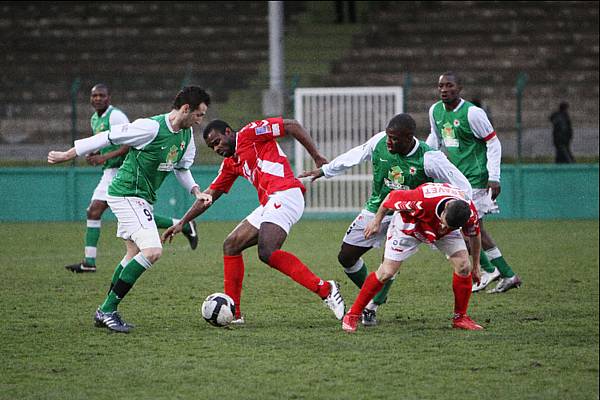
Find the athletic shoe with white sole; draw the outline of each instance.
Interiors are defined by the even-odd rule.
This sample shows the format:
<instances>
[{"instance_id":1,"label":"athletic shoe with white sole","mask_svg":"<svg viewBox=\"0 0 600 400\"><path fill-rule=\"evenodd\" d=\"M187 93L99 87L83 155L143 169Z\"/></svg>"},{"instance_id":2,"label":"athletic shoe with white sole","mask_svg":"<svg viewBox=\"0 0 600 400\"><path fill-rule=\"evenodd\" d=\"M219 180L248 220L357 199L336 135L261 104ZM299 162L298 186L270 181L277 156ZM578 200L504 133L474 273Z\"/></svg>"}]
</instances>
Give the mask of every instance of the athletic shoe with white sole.
<instances>
[{"instance_id":1,"label":"athletic shoe with white sole","mask_svg":"<svg viewBox=\"0 0 600 400\"><path fill-rule=\"evenodd\" d=\"M349 314L344 315L342 322L342 328L345 332L352 333L356 331L357 329L358 324L361 317L360 315L352 314L347 313Z\"/></svg>"},{"instance_id":2,"label":"athletic shoe with white sole","mask_svg":"<svg viewBox=\"0 0 600 400\"><path fill-rule=\"evenodd\" d=\"M479 283L473 283L472 290L472 292L477 292L482 290L486 288L487 286L500 277L500 273L498 269L496 267L493 272L489 273L491 272L482 271L481 277Z\"/></svg>"},{"instance_id":3,"label":"athletic shoe with white sole","mask_svg":"<svg viewBox=\"0 0 600 400\"><path fill-rule=\"evenodd\" d=\"M245 325L245 318L243 315L238 318L234 318L231 322L230 324L233 325L239 325L237 326Z\"/></svg>"},{"instance_id":4,"label":"athletic shoe with white sole","mask_svg":"<svg viewBox=\"0 0 600 400\"><path fill-rule=\"evenodd\" d=\"M65 266L66 269L74 273L96 272L96 266L94 265L89 265L84 262L86 261L82 261L82 262L75 264Z\"/></svg>"},{"instance_id":5,"label":"athletic shoe with white sole","mask_svg":"<svg viewBox=\"0 0 600 400\"><path fill-rule=\"evenodd\" d=\"M502 293L507 291L513 288L519 288L522 284L522 282L518 275L514 275L513 277L507 278L502 278L499 282L496 287L487 291L487 293Z\"/></svg>"},{"instance_id":6,"label":"athletic shoe with white sole","mask_svg":"<svg viewBox=\"0 0 600 400\"><path fill-rule=\"evenodd\" d=\"M96 327L105 327L113 331L121 333L129 333L133 326L133 325L127 323L122 320L120 314L116 311L109 313L105 313L98 309L95 314L94 319Z\"/></svg>"},{"instance_id":7,"label":"athletic shoe with white sole","mask_svg":"<svg viewBox=\"0 0 600 400\"><path fill-rule=\"evenodd\" d=\"M337 282L330 280L329 283L331 288L328 296L323 300L325 305L332 310L336 318L340 320L344 317L345 309L345 304L340 292Z\"/></svg>"},{"instance_id":8,"label":"athletic shoe with white sole","mask_svg":"<svg viewBox=\"0 0 600 400\"><path fill-rule=\"evenodd\" d=\"M368 327L376 326L378 322L376 318L376 310L374 310L364 309L362 313L362 325Z\"/></svg>"},{"instance_id":9,"label":"athletic shoe with white sole","mask_svg":"<svg viewBox=\"0 0 600 400\"><path fill-rule=\"evenodd\" d=\"M198 237L196 227L196 222L193 220L189 222L191 230L191 232L189 233L183 233L186 238L188 241L192 250L196 249L198 245Z\"/></svg>"}]
</instances>

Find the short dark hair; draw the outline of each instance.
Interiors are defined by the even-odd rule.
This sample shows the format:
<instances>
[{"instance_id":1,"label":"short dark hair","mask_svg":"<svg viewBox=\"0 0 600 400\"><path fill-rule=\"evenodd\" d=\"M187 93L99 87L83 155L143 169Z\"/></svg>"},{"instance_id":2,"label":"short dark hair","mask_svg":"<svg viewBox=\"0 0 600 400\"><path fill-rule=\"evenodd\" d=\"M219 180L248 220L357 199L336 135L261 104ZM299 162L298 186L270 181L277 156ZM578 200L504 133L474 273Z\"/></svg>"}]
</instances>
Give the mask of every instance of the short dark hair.
<instances>
[{"instance_id":1,"label":"short dark hair","mask_svg":"<svg viewBox=\"0 0 600 400\"><path fill-rule=\"evenodd\" d=\"M471 215L471 210L469 205L466 201L460 200L449 200L446 204L445 210L446 212L446 221L449 227L454 228L459 228L465 225L469 219Z\"/></svg>"},{"instance_id":2,"label":"short dark hair","mask_svg":"<svg viewBox=\"0 0 600 400\"><path fill-rule=\"evenodd\" d=\"M559 104L559 110L562 111L566 111L569 107L569 103L564 101Z\"/></svg>"},{"instance_id":3,"label":"short dark hair","mask_svg":"<svg viewBox=\"0 0 600 400\"><path fill-rule=\"evenodd\" d=\"M200 105L201 103L205 103L207 106L210 105L210 95L203 89L199 87L195 86L186 86L176 95L172 105L173 109L179 110L184 104L188 104L192 110L196 110Z\"/></svg>"},{"instance_id":4,"label":"short dark hair","mask_svg":"<svg viewBox=\"0 0 600 400\"><path fill-rule=\"evenodd\" d=\"M456 84L460 86L462 86L462 80L460 76L456 73L453 71L447 71L443 73L442 72L441 76L451 76L453 77Z\"/></svg>"},{"instance_id":5,"label":"short dark hair","mask_svg":"<svg viewBox=\"0 0 600 400\"><path fill-rule=\"evenodd\" d=\"M226 128L232 129L226 121L216 119L214 120L213 120L207 124L203 131L203 138L206 139L212 130L216 131L222 134L225 134Z\"/></svg>"},{"instance_id":6,"label":"short dark hair","mask_svg":"<svg viewBox=\"0 0 600 400\"><path fill-rule=\"evenodd\" d=\"M416 131L416 123L414 119L410 115L405 113L401 113L394 116L388 123L386 129L393 132L403 131L408 130L414 134Z\"/></svg>"}]
</instances>

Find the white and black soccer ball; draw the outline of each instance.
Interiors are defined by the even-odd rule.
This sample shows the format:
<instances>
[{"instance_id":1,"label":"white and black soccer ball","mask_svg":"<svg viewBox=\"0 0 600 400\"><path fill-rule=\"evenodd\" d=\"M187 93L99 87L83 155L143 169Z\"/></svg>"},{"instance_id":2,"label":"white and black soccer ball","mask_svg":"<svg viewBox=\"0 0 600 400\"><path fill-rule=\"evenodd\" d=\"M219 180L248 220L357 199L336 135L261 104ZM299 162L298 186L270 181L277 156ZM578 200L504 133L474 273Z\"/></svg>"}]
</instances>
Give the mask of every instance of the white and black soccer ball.
<instances>
[{"instance_id":1,"label":"white and black soccer ball","mask_svg":"<svg viewBox=\"0 0 600 400\"><path fill-rule=\"evenodd\" d=\"M235 314L235 303L231 297L223 293L214 293L207 297L202 305L202 309L201 309L203 318L209 323L214 326L221 327L227 326L233 319Z\"/></svg>"}]
</instances>

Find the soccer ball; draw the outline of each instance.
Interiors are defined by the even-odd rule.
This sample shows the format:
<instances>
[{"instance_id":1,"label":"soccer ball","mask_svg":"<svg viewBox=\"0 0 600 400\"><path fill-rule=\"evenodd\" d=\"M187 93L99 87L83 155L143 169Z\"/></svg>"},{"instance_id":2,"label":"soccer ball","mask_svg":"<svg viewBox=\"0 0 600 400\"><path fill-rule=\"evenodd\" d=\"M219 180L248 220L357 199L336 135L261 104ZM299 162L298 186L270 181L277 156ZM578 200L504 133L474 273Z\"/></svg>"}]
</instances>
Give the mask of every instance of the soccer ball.
<instances>
[{"instance_id":1,"label":"soccer ball","mask_svg":"<svg viewBox=\"0 0 600 400\"><path fill-rule=\"evenodd\" d=\"M208 296L203 303L201 309L203 318L209 323L214 326L221 327L227 326L233 319L235 314L235 303L231 297L223 293L215 293Z\"/></svg>"}]
</instances>

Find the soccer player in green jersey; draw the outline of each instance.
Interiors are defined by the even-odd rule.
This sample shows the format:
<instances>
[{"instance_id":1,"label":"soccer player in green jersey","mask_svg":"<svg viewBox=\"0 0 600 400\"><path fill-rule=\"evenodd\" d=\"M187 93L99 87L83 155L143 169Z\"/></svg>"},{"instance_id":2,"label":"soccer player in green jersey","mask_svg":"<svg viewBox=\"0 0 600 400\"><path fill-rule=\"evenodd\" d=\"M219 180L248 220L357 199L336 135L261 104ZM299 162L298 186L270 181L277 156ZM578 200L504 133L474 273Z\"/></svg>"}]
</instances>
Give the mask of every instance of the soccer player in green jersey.
<instances>
[{"instance_id":1,"label":"soccer player in green jersey","mask_svg":"<svg viewBox=\"0 0 600 400\"><path fill-rule=\"evenodd\" d=\"M416 124L410 114L398 114L389 121L385 131L378 133L365 143L338 156L330 162L315 170L302 172L298 177L311 177L312 181L323 177L330 178L341 174L348 169L362 162L371 160L373 171L372 192L363 209L350 225L343 239L338 259L348 277L361 289L369 271L361 256L374 247L381 247L385 242L387 229L393 216L389 215L382 220L382 228L377 235L365 239L365 228L377 212L382 202L391 190L407 190L414 189L423 183L436 181L449 183L461 189L467 197L471 198L471 186L462 173L439 151L434 151L426 143L415 138ZM366 326L373 326L377 324L376 313L378 306L384 303L393 280L392 278L363 310L362 323Z\"/></svg>"},{"instance_id":2,"label":"soccer player in green jersey","mask_svg":"<svg viewBox=\"0 0 600 400\"><path fill-rule=\"evenodd\" d=\"M473 199L480 218L489 213L499 212L496 200L501 191L500 178L501 144L485 112L480 108L460 97L462 86L460 79L454 72L445 72L439 77L438 88L441 100L432 105L429 110L431 131L426 143L433 148L444 147L450 161L467 177L473 188ZM482 242L481 265L484 270L480 282L473 284L473 293L482 290L496 279L501 278L496 287L487 291L491 293L501 293L520 286L522 281L512 270L481 221L481 236Z\"/></svg>"},{"instance_id":3,"label":"soccer player in green jersey","mask_svg":"<svg viewBox=\"0 0 600 400\"><path fill-rule=\"evenodd\" d=\"M176 96L170 113L139 119L131 123L113 126L108 130L88 138L75 141L75 146L67 151L49 151L48 162L52 164L68 161L78 156L92 153L111 144L127 145L131 148L108 189L107 202L118 221L117 236L125 240L126 254L115 270L105 300L95 313L96 326L119 332L128 333L133 327L122 320L117 310L119 304L142 274L158 261L162 253L162 246L153 212L153 205L156 201L157 191L169 173L173 171L179 183L200 202L212 202L211 196L201 192L189 170L194 161L196 149L193 138L193 125L198 124L204 119L211 98L203 89L193 86L184 87Z\"/></svg>"},{"instance_id":4,"label":"soccer player in green jersey","mask_svg":"<svg viewBox=\"0 0 600 400\"><path fill-rule=\"evenodd\" d=\"M65 266L66 269L74 273L95 272L96 268L97 245L100 237L101 217L108 207L107 198L107 190L122 163L129 149L128 145L108 145L98 152L87 155L86 160L91 165L102 165L103 173L102 177L94 191L87 212L84 258L81 262ZM91 88L90 102L95 111L91 118L92 135L109 130L114 126L129 123L127 116L120 110L112 105L109 87L103 83L98 83ZM184 234L188 240L192 249L196 249L198 241L195 228L195 223L187 225ZM155 218L158 228L168 228L180 220L156 215Z\"/></svg>"}]
</instances>

